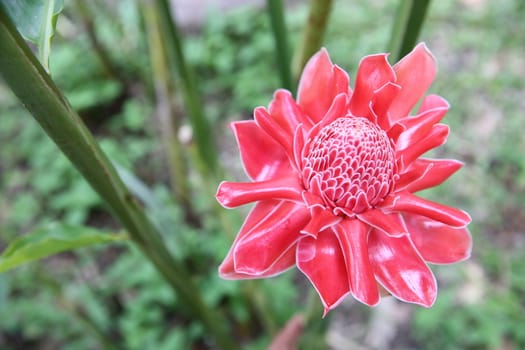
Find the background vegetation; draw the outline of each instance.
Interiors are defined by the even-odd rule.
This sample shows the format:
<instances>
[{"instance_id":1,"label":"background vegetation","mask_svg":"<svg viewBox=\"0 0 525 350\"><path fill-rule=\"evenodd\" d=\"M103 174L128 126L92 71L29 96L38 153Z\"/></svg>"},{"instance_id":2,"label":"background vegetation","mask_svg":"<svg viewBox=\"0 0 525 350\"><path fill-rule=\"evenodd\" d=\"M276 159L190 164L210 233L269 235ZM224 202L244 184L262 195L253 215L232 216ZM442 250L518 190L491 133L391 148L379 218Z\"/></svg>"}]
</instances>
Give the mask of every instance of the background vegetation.
<instances>
[{"instance_id":1,"label":"background vegetation","mask_svg":"<svg viewBox=\"0 0 525 350\"><path fill-rule=\"evenodd\" d=\"M445 97L453 105L445 120L452 130L448 143L438 151L440 156L462 159L467 166L444 185L427 193L428 197L468 210L473 216L474 253L471 260L452 267L434 267L441 289L435 306L428 310L386 299L375 310L347 299L327 320L311 324L309 334L314 335L326 330L326 346L335 349L361 348L396 349L525 349L525 156L525 117L525 60L525 7L521 1L446 0L432 2L420 39L425 41L439 61L439 73L431 91ZM170 187L169 168L156 117L155 86L148 50L144 19L136 1L128 0L105 4L101 0L87 6L80 6L81 1L68 1L58 23L50 59L50 73L112 160L119 164L128 184L141 199L172 252L190 268L208 303L225 312L236 327L236 335L248 348L261 349L267 345L271 334L295 313L308 307L306 283L294 270L271 280L251 282L220 281L216 270L241 222L238 214L227 214L232 232L222 232L212 195L217 183L208 183L195 174L189 178L193 193L192 200L199 223L188 220L187 212L174 201ZM0 275L0 349L164 349L207 348L206 332L200 322L188 316L187 306L179 300L134 245L122 242L63 253ZM86 225L114 232L121 230L96 194L29 115L5 85L0 85L0 249L22 234L58 221L74 226ZM269 19L259 7L241 7L219 16L211 10L199 29L190 28L184 33L187 59L196 72L205 100L204 107L218 141L221 165L230 170L228 178L243 176L227 122L250 117L252 108L269 103L273 91L280 86ZM334 61L354 76L359 59L367 54L386 51L397 1L345 1L336 1L324 42ZM286 19L292 45L298 41L299 31L307 15L306 5L299 1L288 4ZM180 134L183 145L192 151L194 145ZM182 102L177 100L176 109L183 115ZM253 305L253 294L261 303ZM182 120L183 132L188 121Z\"/></svg>"}]
</instances>

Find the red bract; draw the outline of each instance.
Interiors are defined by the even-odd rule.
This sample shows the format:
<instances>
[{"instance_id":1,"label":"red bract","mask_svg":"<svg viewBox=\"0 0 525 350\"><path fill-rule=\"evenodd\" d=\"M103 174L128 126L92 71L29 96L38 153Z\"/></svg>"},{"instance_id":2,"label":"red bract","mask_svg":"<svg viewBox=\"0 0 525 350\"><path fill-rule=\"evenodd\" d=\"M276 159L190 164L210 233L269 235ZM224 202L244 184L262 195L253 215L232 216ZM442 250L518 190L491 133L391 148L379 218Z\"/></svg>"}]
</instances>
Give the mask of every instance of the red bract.
<instances>
[{"instance_id":1,"label":"red bract","mask_svg":"<svg viewBox=\"0 0 525 350\"><path fill-rule=\"evenodd\" d=\"M278 90L268 108L255 108L254 120L231 123L245 169L252 182L222 182L219 187L216 199L227 208L256 202L218 271L226 279L260 278L274 276L296 265L308 278L319 293L326 312L334 308L350 293L358 300L368 305L376 305L380 298L379 285L401 300L429 307L434 303L437 291L436 280L426 262L442 264L457 262L470 257L471 238L466 226L472 221L466 212L417 197L414 193L440 184L463 165L457 160L420 158L422 154L445 143L449 130L447 126L439 123L449 108L448 102L436 95L425 96L416 114L409 114L430 85L436 73L435 59L425 45L421 44L394 66L388 63L386 54L371 55L362 59L359 66L354 91L350 88L348 74L332 63L326 50L322 49L307 64L300 80L297 101L286 90Z\"/></svg>"}]
</instances>

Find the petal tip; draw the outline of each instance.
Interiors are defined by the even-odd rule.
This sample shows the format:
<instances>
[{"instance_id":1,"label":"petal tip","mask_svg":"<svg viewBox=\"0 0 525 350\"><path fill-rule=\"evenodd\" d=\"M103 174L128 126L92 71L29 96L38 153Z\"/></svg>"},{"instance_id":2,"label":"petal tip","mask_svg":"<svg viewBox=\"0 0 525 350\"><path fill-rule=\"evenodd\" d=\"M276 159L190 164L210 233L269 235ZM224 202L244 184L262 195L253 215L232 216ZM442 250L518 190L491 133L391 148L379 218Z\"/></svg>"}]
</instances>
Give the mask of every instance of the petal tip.
<instances>
[{"instance_id":1,"label":"petal tip","mask_svg":"<svg viewBox=\"0 0 525 350\"><path fill-rule=\"evenodd\" d=\"M234 270L234 268L232 260L227 257L223 261L218 268L218 274L221 279L228 280L235 280L240 278L236 276L236 272Z\"/></svg>"},{"instance_id":2,"label":"petal tip","mask_svg":"<svg viewBox=\"0 0 525 350\"><path fill-rule=\"evenodd\" d=\"M222 181L219 185L215 196L216 200L225 208L231 208L231 206L229 206L230 199L231 199L229 195L228 196L228 191L224 189L225 185L226 187L228 183L227 181Z\"/></svg>"}]
</instances>

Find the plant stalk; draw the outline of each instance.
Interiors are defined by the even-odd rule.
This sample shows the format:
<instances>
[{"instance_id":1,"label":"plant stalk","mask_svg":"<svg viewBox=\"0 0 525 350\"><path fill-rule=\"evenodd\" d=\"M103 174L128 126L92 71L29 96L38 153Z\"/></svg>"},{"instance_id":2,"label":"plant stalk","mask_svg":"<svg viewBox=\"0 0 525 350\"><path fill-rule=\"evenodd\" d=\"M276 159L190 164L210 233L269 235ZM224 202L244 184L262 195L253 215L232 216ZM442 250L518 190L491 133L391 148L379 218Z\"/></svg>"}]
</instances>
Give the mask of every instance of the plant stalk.
<instances>
[{"instance_id":1,"label":"plant stalk","mask_svg":"<svg viewBox=\"0 0 525 350\"><path fill-rule=\"evenodd\" d=\"M389 52L391 53L390 58L393 62L397 62L414 48L423 25L430 0L400 0L391 32L390 45Z\"/></svg>"},{"instance_id":2,"label":"plant stalk","mask_svg":"<svg viewBox=\"0 0 525 350\"><path fill-rule=\"evenodd\" d=\"M129 87L129 83L118 68L113 62L106 48L99 40L95 31L93 20L93 15L89 8L89 3L80 0L74 1L77 12L80 16L80 19L84 27L92 48L97 55L102 68L107 76L119 82L127 89Z\"/></svg>"},{"instance_id":3,"label":"plant stalk","mask_svg":"<svg viewBox=\"0 0 525 350\"><path fill-rule=\"evenodd\" d=\"M184 216L187 222L195 226L199 226L198 215L194 213L191 197L190 186L188 180L188 166L186 157L184 155L184 149L177 135L181 123L177 115L177 107L175 102L176 94L175 86L169 66L165 40L163 38L159 21L159 14L152 5L148 3L142 6L148 38L149 55L152 68L152 73L155 90L157 115L159 126L159 130L165 151L169 171L171 187L175 198L182 208L184 212Z\"/></svg>"},{"instance_id":4,"label":"plant stalk","mask_svg":"<svg viewBox=\"0 0 525 350\"><path fill-rule=\"evenodd\" d=\"M105 201L128 232L132 240L136 243L178 295L204 324L220 348L225 349L238 349L238 345L229 336L226 322L219 313L205 305L200 293L182 264L174 258L167 249L160 236L146 216L144 211L122 182L115 169L92 135L71 107L20 35L4 11L0 9L0 73L15 94L48 135L89 183Z\"/></svg>"},{"instance_id":5,"label":"plant stalk","mask_svg":"<svg viewBox=\"0 0 525 350\"><path fill-rule=\"evenodd\" d=\"M282 87L290 91L295 96L295 86L293 83L291 72L291 67L288 42L287 39L287 33L284 15L284 9L282 0L267 0L267 7L271 22L275 45L277 63Z\"/></svg>"},{"instance_id":6,"label":"plant stalk","mask_svg":"<svg viewBox=\"0 0 525 350\"><path fill-rule=\"evenodd\" d=\"M297 82L304 67L311 56L321 48L328 21L332 6L332 0L310 0L309 11L309 15L302 32L302 36L297 47L296 47L292 63L292 72L295 82Z\"/></svg>"},{"instance_id":7,"label":"plant stalk","mask_svg":"<svg viewBox=\"0 0 525 350\"><path fill-rule=\"evenodd\" d=\"M187 61L183 49L183 42L174 16L172 16L170 4L168 0L153 0L156 10L160 17L160 25L167 48L170 59L181 81L182 94L191 125L192 126L198 153L202 166L204 172L214 174L218 169L218 153L214 143L213 133L210 124L206 118L202 100L194 73Z\"/></svg>"}]
</instances>

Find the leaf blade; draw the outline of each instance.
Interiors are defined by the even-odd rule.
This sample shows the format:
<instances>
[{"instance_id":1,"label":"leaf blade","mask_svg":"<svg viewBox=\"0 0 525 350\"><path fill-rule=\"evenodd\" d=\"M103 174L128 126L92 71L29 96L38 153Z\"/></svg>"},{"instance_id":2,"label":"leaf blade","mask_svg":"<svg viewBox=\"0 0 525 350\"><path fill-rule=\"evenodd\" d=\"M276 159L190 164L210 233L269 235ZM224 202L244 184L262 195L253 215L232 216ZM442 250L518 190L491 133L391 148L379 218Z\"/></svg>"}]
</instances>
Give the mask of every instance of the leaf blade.
<instances>
[{"instance_id":1,"label":"leaf blade","mask_svg":"<svg viewBox=\"0 0 525 350\"><path fill-rule=\"evenodd\" d=\"M0 256L0 273L7 271L29 262L50 256L57 253L97 244L124 241L128 239L126 234L115 234L89 227L60 224L51 224L40 228L30 233L16 239L4 250Z\"/></svg>"},{"instance_id":2,"label":"leaf blade","mask_svg":"<svg viewBox=\"0 0 525 350\"><path fill-rule=\"evenodd\" d=\"M38 45L38 57L43 66L49 71L48 64L52 37L54 36L57 19L63 8L63 0L3 0L0 4L15 24L18 30L26 40L33 42Z\"/></svg>"}]
</instances>

